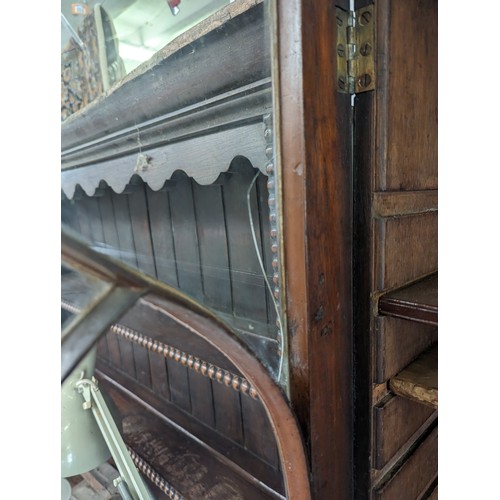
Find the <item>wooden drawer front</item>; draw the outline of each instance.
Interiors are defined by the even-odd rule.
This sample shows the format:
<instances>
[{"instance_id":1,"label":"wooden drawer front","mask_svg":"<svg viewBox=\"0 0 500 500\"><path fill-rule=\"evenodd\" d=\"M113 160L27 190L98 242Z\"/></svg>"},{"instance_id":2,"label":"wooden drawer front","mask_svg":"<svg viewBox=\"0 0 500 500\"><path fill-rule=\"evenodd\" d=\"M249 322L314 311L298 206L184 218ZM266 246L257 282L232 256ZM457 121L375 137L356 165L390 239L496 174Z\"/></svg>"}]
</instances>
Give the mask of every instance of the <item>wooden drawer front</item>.
<instances>
[{"instance_id":1,"label":"wooden drawer front","mask_svg":"<svg viewBox=\"0 0 500 500\"><path fill-rule=\"evenodd\" d=\"M435 412L432 408L398 396L394 396L382 405L374 407L374 468L378 469L382 469L395 454Z\"/></svg>"},{"instance_id":2,"label":"wooden drawer front","mask_svg":"<svg viewBox=\"0 0 500 500\"><path fill-rule=\"evenodd\" d=\"M374 369L374 379L375 383L383 383L395 375L409 364L414 359L429 346L438 340L438 330L436 326L419 323L397 318L387 317L378 317L376 320L376 335Z\"/></svg>"},{"instance_id":3,"label":"wooden drawer front","mask_svg":"<svg viewBox=\"0 0 500 500\"><path fill-rule=\"evenodd\" d=\"M438 462L438 429L436 427L425 440L406 461L393 477L380 489L374 492L373 498L376 500L414 500L430 486L437 476Z\"/></svg>"},{"instance_id":4,"label":"wooden drawer front","mask_svg":"<svg viewBox=\"0 0 500 500\"><path fill-rule=\"evenodd\" d=\"M437 253L438 221L438 212L433 212L414 216L394 217L375 220L375 240L377 261L376 266L375 286L379 291L397 288L434 272L438 269Z\"/></svg>"}]
</instances>

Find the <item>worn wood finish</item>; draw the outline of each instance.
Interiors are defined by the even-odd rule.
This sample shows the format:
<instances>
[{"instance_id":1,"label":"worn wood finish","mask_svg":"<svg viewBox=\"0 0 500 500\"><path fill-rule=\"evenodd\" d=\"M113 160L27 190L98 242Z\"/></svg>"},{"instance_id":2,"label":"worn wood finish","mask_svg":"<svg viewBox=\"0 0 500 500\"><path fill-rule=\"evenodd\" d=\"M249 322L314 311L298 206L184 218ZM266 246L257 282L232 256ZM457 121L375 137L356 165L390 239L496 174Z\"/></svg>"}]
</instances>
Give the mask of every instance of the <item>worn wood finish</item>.
<instances>
[{"instance_id":1,"label":"worn wood finish","mask_svg":"<svg viewBox=\"0 0 500 500\"><path fill-rule=\"evenodd\" d=\"M230 266L228 252L226 226L222 223L225 219L224 208L221 185L201 187L196 183L192 183L196 215L196 224L199 246L201 271L206 305L226 313L232 313L232 289L230 275Z\"/></svg>"},{"instance_id":2,"label":"worn wood finish","mask_svg":"<svg viewBox=\"0 0 500 500\"><path fill-rule=\"evenodd\" d=\"M379 383L385 382L400 371L412 361L422 352L438 340L438 331L435 326L426 324L418 323L398 318L386 317L381 316L374 319L374 348L373 371L374 382Z\"/></svg>"},{"instance_id":3,"label":"worn wood finish","mask_svg":"<svg viewBox=\"0 0 500 500\"><path fill-rule=\"evenodd\" d=\"M438 277L435 273L434 275L405 287L392 291L386 294L379 299L379 313L419 322L431 324L437 326L438 322Z\"/></svg>"},{"instance_id":4,"label":"worn wood finish","mask_svg":"<svg viewBox=\"0 0 500 500\"><path fill-rule=\"evenodd\" d=\"M375 455L373 463L374 468L381 470L394 455L415 433L427 420L433 413L433 409L402 397L394 396L390 396L389 399L378 405L374 406L373 410L374 428L374 445Z\"/></svg>"},{"instance_id":5,"label":"worn wood finish","mask_svg":"<svg viewBox=\"0 0 500 500\"><path fill-rule=\"evenodd\" d=\"M104 361L100 359L97 366L99 379L105 379L124 388L169 420L179 426L185 431L211 448L218 454L223 456L278 492L284 493L284 488L281 476L277 475L277 469L271 466L254 454L249 454L247 450L217 431L178 407L170 401L160 397L159 394L148 391L136 381L120 372Z\"/></svg>"},{"instance_id":6,"label":"worn wood finish","mask_svg":"<svg viewBox=\"0 0 500 500\"><path fill-rule=\"evenodd\" d=\"M223 186L223 200L225 209L229 256L229 260L231 264L231 287L233 299L233 314L240 317L247 318L262 322L267 322L267 308L265 284L258 260L250 229L247 205L247 192L256 173L245 158L235 158L231 170L236 175L229 175ZM250 206L255 229L258 250L262 255L262 248L257 200L255 189L250 195Z\"/></svg>"},{"instance_id":7,"label":"worn wood finish","mask_svg":"<svg viewBox=\"0 0 500 500\"><path fill-rule=\"evenodd\" d=\"M104 380L100 383L112 397L118 409L121 419L124 440L138 455L151 465L154 470L186 498L228 499L251 499L279 498L278 494L235 466L230 467L230 462L205 447L160 417L149 411L137 401Z\"/></svg>"},{"instance_id":8,"label":"worn wood finish","mask_svg":"<svg viewBox=\"0 0 500 500\"><path fill-rule=\"evenodd\" d=\"M437 190L428 190L424 191L390 191L374 192L372 205L373 215L380 218L420 214L418 213L434 212L438 210L438 194Z\"/></svg>"},{"instance_id":9,"label":"worn wood finish","mask_svg":"<svg viewBox=\"0 0 500 500\"><path fill-rule=\"evenodd\" d=\"M243 0L234 5L229 5L201 23L204 27L197 26L170 47L168 46L144 65L131 73L119 84L78 113L71 115L62 125L61 141L63 152L63 162L75 155L76 150L88 157L88 149L96 139L101 142L102 138L119 130L135 127L162 114L174 112L179 109L205 101L226 91L233 90L244 84L257 81L270 75L269 31L263 22L263 7L259 0ZM129 138L137 148L137 135ZM149 99L137 99L137 95L145 95ZM108 143L107 148L114 147Z\"/></svg>"},{"instance_id":10,"label":"worn wood finish","mask_svg":"<svg viewBox=\"0 0 500 500\"><path fill-rule=\"evenodd\" d=\"M388 458L387 444L376 435L381 402L375 398L384 391L372 392L372 388L387 386L387 381L438 339L436 326L385 316L378 316L378 300L383 293L406 285L437 271L437 63L437 3L430 0L411 0L403 5L392 0L381 0L374 4L376 21L376 47L375 51L377 78L376 91L355 95L354 154L354 232L355 236L354 257L355 378L356 382L355 433L355 498L370 498L373 485L379 484L380 476L372 467L379 466ZM404 443L393 444L398 448L380 473L385 476L394 459L404 464L406 451L420 429ZM396 424L401 434L408 436L412 423L407 427L404 419ZM357 9L373 3L369 0L360 0L355 3Z\"/></svg>"},{"instance_id":11,"label":"worn wood finish","mask_svg":"<svg viewBox=\"0 0 500 500\"><path fill-rule=\"evenodd\" d=\"M351 201L352 181L350 165L350 97L333 91L336 87L336 15L334 3L293 1L278 1L278 22L280 131L283 193L286 193L282 204L285 265L287 280L287 302L291 381L291 398L307 437L311 461L313 497L317 498L348 499L353 495L352 430L352 390L351 241ZM348 2L340 2L347 9Z\"/></svg>"},{"instance_id":12,"label":"worn wood finish","mask_svg":"<svg viewBox=\"0 0 500 500\"><path fill-rule=\"evenodd\" d=\"M228 446L228 440L243 450L243 446L272 467L276 475L278 468L278 455L272 430L261 402L234 390L234 385L203 376L203 370L188 370L186 358L194 353L201 355L204 362L208 361L207 370L221 365L225 367L223 375L232 373L232 380L242 380L241 373L219 352L206 342L192 335L188 329L139 302L134 308L120 319L120 324L113 325L107 337L113 344L115 352L110 354L102 352L99 361L106 364L104 371L116 378L115 370L122 370L127 374L121 383L143 399L156 407L163 408L162 403L171 403L210 428L218 431L219 439L214 446L223 454L234 454ZM275 481L264 466L255 461L248 461L241 450L237 458L238 463L252 471L256 470L255 475L278 487ZM84 293L82 279L68 275L70 279L63 280L63 294L76 303L80 303L78 293ZM152 345L156 342L161 342L165 345L179 345L188 352L167 357L165 352L159 353L159 348ZM122 346L129 346L128 354L133 359L122 365L117 339L121 340ZM186 416L176 422L186 427ZM145 338L144 342L133 342L134 337ZM206 435L197 433L198 438L206 440ZM128 336L118 335L126 329ZM146 367L151 373L141 373Z\"/></svg>"},{"instance_id":13,"label":"worn wood finish","mask_svg":"<svg viewBox=\"0 0 500 500\"><path fill-rule=\"evenodd\" d=\"M438 216L435 212L426 214L396 218L380 219L376 220L375 230L379 252L377 256L377 289L382 290L400 287L437 271L438 259Z\"/></svg>"},{"instance_id":14,"label":"worn wood finish","mask_svg":"<svg viewBox=\"0 0 500 500\"><path fill-rule=\"evenodd\" d=\"M379 62L389 64L385 80L386 85L384 94L378 102L387 108L385 112L387 120L386 157L379 174L379 187L383 189L407 191L437 188L437 95L437 2L433 0L421 0L402 3L397 1L381 2L377 5L379 10L385 9L390 12L386 43L390 46L386 61Z\"/></svg>"},{"instance_id":15,"label":"worn wood finish","mask_svg":"<svg viewBox=\"0 0 500 500\"><path fill-rule=\"evenodd\" d=\"M374 492L373 500L413 500L419 497L421 493L425 492L437 476L438 446L438 431L436 426L426 438L403 464L381 488Z\"/></svg>"},{"instance_id":16,"label":"worn wood finish","mask_svg":"<svg viewBox=\"0 0 500 500\"><path fill-rule=\"evenodd\" d=\"M438 408L438 345L436 344L420 356L394 377L390 379L390 386L393 391L403 397L406 397L434 408Z\"/></svg>"},{"instance_id":17,"label":"worn wood finish","mask_svg":"<svg viewBox=\"0 0 500 500\"><path fill-rule=\"evenodd\" d=\"M146 192L148 205L151 234L157 278L162 281L175 287L179 286L178 281L175 249L174 247L169 198L168 193L165 188L159 191L153 191L147 187Z\"/></svg>"}]
</instances>

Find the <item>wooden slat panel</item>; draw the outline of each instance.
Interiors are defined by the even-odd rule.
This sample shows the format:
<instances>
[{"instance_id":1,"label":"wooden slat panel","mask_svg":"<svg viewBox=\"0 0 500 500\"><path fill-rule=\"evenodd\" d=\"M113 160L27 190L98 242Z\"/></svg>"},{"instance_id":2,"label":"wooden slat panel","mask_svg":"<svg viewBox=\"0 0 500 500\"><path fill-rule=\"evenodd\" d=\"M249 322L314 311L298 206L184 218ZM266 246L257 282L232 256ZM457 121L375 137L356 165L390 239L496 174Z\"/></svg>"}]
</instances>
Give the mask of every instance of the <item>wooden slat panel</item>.
<instances>
[{"instance_id":1,"label":"wooden slat panel","mask_svg":"<svg viewBox=\"0 0 500 500\"><path fill-rule=\"evenodd\" d=\"M271 228L269 217L270 212L269 201L269 192L267 186L268 178L260 174L256 182L259 211L262 247L261 250L261 255L268 280L272 288L281 285L273 282L273 272L272 261L274 255L272 251L270 234ZM276 311L272 297L266 286L266 292L268 315L268 323L274 326L277 318Z\"/></svg>"},{"instance_id":2,"label":"wooden slat panel","mask_svg":"<svg viewBox=\"0 0 500 500\"><path fill-rule=\"evenodd\" d=\"M411 437L426 421L435 411L428 407L401 397L395 396L390 399L379 406L375 406L373 410L374 426L374 468L381 470L394 455Z\"/></svg>"},{"instance_id":3,"label":"wooden slat panel","mask_svg":"<svg viewBox=\"0 0 500 500\"><path fill-rule=\"evenodd\" d=\"M165 189L155 192L148 188L146 190L149 209L149 214L151 229L151 234L157 277L160 280L177 288L178 286L176 259L173 238L171 223L171 218L168 194Z\"/></svg>"},{"instance_id":4,"label":"wooden slat panel","mask_svg":"<svg viewBox=\"0 0 500 500\"><path fill-rule=\"evenodd\" d=\"M380 383L385 382L404 368L424 350L433 343L437 341L438 333L436 326L423 324L397 318L387 317L378 317L374 319L376 324L375 333L375 357L373 365L375 382Z\"/></svg>"},{"instance_id":5,"label":"wooden slat panel","mask_svg":"<svg viewBox=\"0 0 500 500\"><path fill-rule=\"evenodd\" d=\"M133 192L129 196L130 219L131 223L138 268L151 276L156 277L156 272L152 246L148 212L145 190L145 185L141 182Z\"/></svg>"},{"instance_id":6,"label":"wooden slat panel","mask_svg":"<svg viewBox=\"0 0 500 500\"><path fill-rule=\"evenodd\" d=\"M256 172L251 167L248 161L242 158L236 158L231 166L231 170L223 184L223 191L227 233L229 244L229 254L233 295L233 306L235 315L267 323L267 307L264 282L254 246L248 217L247 200L247 191ZM250 196L251 209L258 247L261 249L259 216L255 191Z\"/></svg>"},{"instance_id":7,"label":"wooden slat panel","mask_svg":"<svg viewBox=\"0 0 500 500\"><path fill-rule=\"evenodd\" d=\"M92 244L98 247L104 247L104 235L102 222L100 212L98 197L88 197L85 201L85 206L88 214L88 218L90 227L90 231Z\"/></svg>"},{"instance_id":8,"label":"wooden slat panel","mask_svg":"<svg viewBox=\"0 0 500 500\"><path fill-rule=\"evenodd\" d=\"M204 376L191 370L188 370L191 405L191 414L199 420L209 426L214 428L215 422L215 415L211 380ZM232 389L226 389L229 391Z\"/></svg>"},{"instance_id":9,"label":"wooden slat panel","mask_svg":"<svg viewBox=\"0 0 500 500\"><path fill-rule=\"evenodd\" d=\"M220 185L208 186L203 186L193 183L193 192L196 209L196 217L203 284L206 305L220 311L230 313L232 312L232 295L229 268L229 261L222 194Z\"/></svg>"},{"instance_id":10,"label":"wooden slat panel","mask_svg":"<svg viewBox=\"0 0 500 500\"><path fill-rule=\"evenodd\" d=\"M228 388L226 386L215 381L210 381L212 385L214 410L215 410L215 425L217 430L232 440L240 444L244 444L240 397L239 393Z\"/></svg>"},{"instance_id":11,"label":"wooden slat panel","mask_svg":"<svg viewBox=\"0 0 500 500\"><path fill-rule=\"evenodd\" d=\"M188 369L187 367L183 366L171 359L167 357L167 367L169 384L170 396L173 403L187 412L191 413L191 403L189 382Z\"/></svg>"},{"instance_id":12,"label":"wooden slat panel","mask_svg":"<svg viewBox=\"0 0 500 500\"><path fill-rule=\"evenodd\" d=\"M278 452L274 436L264 408L261 402L247 397L242 397L241 399L244 439L245 447L267 462L274 467L278 468L279 462Z\"/></svg>"},{"instance_id":13,"label":"wooden slat panel","mask_svg":"<svg viewBox=\"0 0 500 500\"><path fill-rule=\"evenodd\" d=\"M374 500L414 500L428 488L437 475L438 453L438 429L436 427L425 440L404 463L394 476L379 490L374 493Z\"/></svg>"},{"instance_id":14,"label":"wooden slat panel","mask_svg":"<svg viewBox=\"0 0 500 500\"><path fill-rule=\"evenodd\" d=\"M407 283L437 271L438 262L437 258L438 218L437 213L380 220L377 220L377 235L379 239L380 251L378 258L377 281L379 290L389 289L403 286Z\"/></svg>"},{"instance_id":15,"label":"wooden slat panel","mask_svg":"<svg viewBox=\"0 0 500 500\"><path fill-rule=\"evenodd\" d=\"M122 366L121 356L120 345L118 341L118 337L112 332L107 332L106 334L108 349L108 353L107 362L111 363L115 367L120 370Z\"/></svg>"},{"instance_id":16,"label":"wooden slat panel","mask_svg":"<svg viewBox=\"0 0 500 500\"><path fill-rule=\"evenodd\" d=\"M89 215L85 203L86 197L82 197L75 200L77 217L80 230L80 234L84 239L88 241L92 241L92 235L90 225Z\"/></svg>"},{"instance_id":17,"label":"wooden slat panel","mask_svg":"<svg viewBox=\"0 0 500 500\"><path fill-rule=\"evenodd\" d=\"M163 354L157 352L149 351L149 364L151 372L151 387L154 393L159 397L168 401L170 400L170 392L168 376L166 364L166 360Z\"/></svg>"},{"instance_id":18,"label":"wooden slat panel","mask_svg":"<svg viewBox=\"0 0 500 500\"><path fill-rule=\"evenodd\" d=\"M203 301L203 287L200 264L199 249L192 189L192 181L183 174L175 176L175 181L169 184L169 191L170 205L175 252L177 263L177 271L179 286L181 290L198 300Z\"/></svg>"},{"instance_id":19,"label":"wooden slat panel","mask_svg":"<svg viewBox=\"0 0 500 500\"><path fill-rule=\"evenodd\" d=\"M107 249L107 254L114 258L120 258L119 247L120 249L118 233L116 227L115 218L111 195L111 191L109 188L105 191L104 195L97 198L99 205L103 229L104 242L105 242Z\"/></svg>"},{"instance_id":20,"label":"wooden slat panel","mask_svg":"<svg viewBox=\"0 0 500 500\"><path fill-rule=\"evenodd\" d=\"M133 348L134 360L136 372L136 379L143 385L149 388L153 387L152 386L151 377L151 371L150 367L148 351L144 348L138 345L133 344Z\"/></svg>"},{"instance_id":21,"label":"wooden slat panel","mask_svg":"<svg viewBox=\"0 0 500 500\"><path fill-rule=\"evenodd\" d=\"M136 369L135 364L134 349L132 343L125 339L121 337L117 336L117 341L119 345L121 357L121 370L131 377L136 379Z\"/></svg>"},{"instance_id":22,"label":"wooden slat panel","mask_svg":"<svg viewBox=\"0 0 500 500\"><path fill-rule=\"evenodd\" d=\"M126 194L119 195L115 193L111 193L114 211L116 227L119 241L120 257L124 262L134 267L137 267L137 261L133 234L130 219L129 203L128 203L130 195Z\"/></svg>"},{"instance_id":23,"label":"wooden slat panel","mask_svg":"<svg viewBox=\"0 0 500 500\"><path fill-rule=\"evenodd\" d=\"M388 50L386 54L390 65L390 71L380 60L380 71L387 71L387 86L383 88L384 103L387 122L380 132L387 135L387 152L386 163L380 173L380 188L390 190L401 190L436 189L438 182L437 155L437 46L437 3L433 0L421 0L401 3L397 1L381 2L380 9L385 8L390 14L387 35Z\"/></svg>"}]
</instances>

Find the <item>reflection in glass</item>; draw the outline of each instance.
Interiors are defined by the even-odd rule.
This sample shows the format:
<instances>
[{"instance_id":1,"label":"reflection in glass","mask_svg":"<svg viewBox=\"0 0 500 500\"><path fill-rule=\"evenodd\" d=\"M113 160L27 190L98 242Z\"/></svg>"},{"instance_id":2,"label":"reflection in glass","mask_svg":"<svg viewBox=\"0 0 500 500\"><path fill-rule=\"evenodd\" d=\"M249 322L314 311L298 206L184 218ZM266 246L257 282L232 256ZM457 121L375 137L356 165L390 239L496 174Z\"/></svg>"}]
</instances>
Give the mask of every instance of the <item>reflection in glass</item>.
<instances>
[{"instance_id":1,"label":"reflection in glass","mask_svg":"<svg viewBox=\"0 0 500 500\"><path fill-rule=\"evenodd\" d=\"M184 292L211 309L230 326L256 354L280 385L287 386L286 348L283 333L278 184L279 167L275 154L275 125L273 105L271 22L268 3L256 0L171 2L138 0L134 2L102 2L102 8L89 6L89 15L73 27L81 43L74 36L68 43L80 50L79 60L90 95L87 103L104 91L92 62L99 59L100 47L88 33L97 33L96 18L106 25L105 54L116 70L108 75L111 86L144 60L153 57L154 64L144 64L88 111L85 117L76 115L63 126L63 130L74 130L79 120L86 124L87 137L75 137L63 153L63 222L85 239L90 246ZM84 101L71 110L65 93L61 107L70 114L83 108ZM63 61L75 56L63 50ZM132 55L127 46L141 50Z\"/></svg>"}]
</instances>

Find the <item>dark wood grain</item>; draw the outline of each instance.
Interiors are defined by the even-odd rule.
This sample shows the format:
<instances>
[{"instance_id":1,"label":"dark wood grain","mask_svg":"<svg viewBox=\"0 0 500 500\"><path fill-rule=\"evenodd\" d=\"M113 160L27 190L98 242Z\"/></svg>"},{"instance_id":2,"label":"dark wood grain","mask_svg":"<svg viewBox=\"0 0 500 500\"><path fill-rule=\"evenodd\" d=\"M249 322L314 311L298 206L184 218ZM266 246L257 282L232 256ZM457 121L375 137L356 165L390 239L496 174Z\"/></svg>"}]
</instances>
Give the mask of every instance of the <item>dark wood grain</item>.
<instances>
[{"instance_id":1,"label":"dark wood grain","mask_svg":"<svg viewBox=\"0 0 500 500\"><path fill-rule=\"evenodd\" d=\"M373 410L374 426L374 447L376 454L374 458L374 468L382 469L400 448L408 441L433 413L433 409L402 397L397 396L393 396L382 404L374 406Z\"/></svg>"},{"instance_id":2,"label":"dark wood grain","mask_svg":"<svg viewBox=\"0 0 500 500\"><path fill-rule=\"evenodd\" d=\"M151 377L151 388L155 395L166 400L170 400L170 391L168 375L166 364L166 360L163 354L158 352L148 351Z\"/></svg>"},{"instance_id":3,"label":"dark wood grain","mask_svg":"<svg viewBox=\"0 0 500 500\"><path fill-rule=\"evenodd\" d=\"M386 387L388 380L437 340L436 326L385 316L378 316L378 298L384 291L401 287L437 271L437 91L436 36L437 2L410 0L408 6L389 0L380 0L374 4L376 24L376 66L377 78L375 91L357 94L355 98L354 155L354 321L355 335L354 364L356 385L355 412L355 498L364 499L371 498L371 488L378 476L370 477L370 468L383 462L395 450L395 457L404 462L405 456L400 454L409 443L396 442L407 433L405 418L394 415L393 425L402 432L394 432L393 450L387 454L387 442L377 438L377 426L380 422L382 408L371 407L378 402L372 399L372 383ZM374 3L369 0L358 0L355 6L359 9ZM412 23L407 31L404 23Z\"/></svg>"},{"instance_id":4,"label":"dark wood grain","mask_svg":"<svg viewBox=\"0 0 500 500\"><path fill-rule=\"evenodd\" d=\"M400 287L437 271L438 265L438 216L437 212L418 215L384 219L377 219L375 224L376 244L379 250L377 256L377 289L382 290Z\"/></svg>"},{"instance_id":5,"label":"dark wood grain","mask_svg":"<svg viewBox=\"0 0 500 500\"><path fill-rule=\"evenodd\" d=\"M392 291L382 296L379 300L379 314L383 314L410 320L434 325L438 325L438 275L435 274L429 277L405 287Z\"/></svg>"},{"instance_id":6,"label":"dark wood grain","mask_svg":"<svg viewBox=\"0 0 500 500\"><path fill-rule=\"evenodd\" d=\"M432 344L436 342L438 338L438 329L434 326L386 316L380 316L375 318L374 355L373 365L374 375L373 375L375 383L382 383L398 373L422 352Z\"/></svg>"},{"instance_id":7,"label":"dark wood grain","mask_svg":"<svg viewBox=\"0 0 500 500\"><path fill-rule=\"evenodd\" d=\"M213 403L215 414L215 424L216 428L220 433L224 433L227 437L241 445L244 444L243 428L241 408L240 394L234 391L229 391L224 385L214 381L210 381L212 386L213 398Z\"/></svg>"},{"instance_id":8,"label":"dark wood grain","mask_svg":"<svg viewBox=\"0 0 500 500\"><path fill-rule=\"evenodd\" d=\"M129 199L129 194L121 194L111 193L115 217L115 222L119 241L120 255L120 259L124 262L134 267L137 267L137 263L136 252L134 242L134 238L130 222Z\"/></svg>"},{"instance_id":9,"label":"dark wood grain","mask_svg":"<svg viewBox=\"0 0 500 500\"><path fill-rule=\"evenodd\" d=\"M136 189L128 196L130 219L130 223L132 230L134 245L138 268L145 273L156 278L156 273L149 220L149 216L146 195L146 187L141 180L137 180Z\"/></svg>"},{"instance_id":10,"label":"dark wood grain","mask_svg":"<svg viewBox=\"0 0 500 500\"><path fill-rule=\"evenodd\" d=\"M170 211L172 219L172 226L174 241L179 288L186 293L199 300L203 301L204 296L200 262L198 238L196 224L196 217L193 199L192 186L192 181L184 174L180 173L169 184Z\"/></svg>"},{"instance_id":11,"label":"dark wood grain","mask_svg":"<svg viewBox=\"0 0 500 500\"><path fill-rule=\"evenodd\" d=\"M223 185L223 199L226 218L226 228L228 241L233 301L233 311L234 315L245 318L250 318L256 321L267 322L267 309L265 285L252 237L248 215L247 202L247 191L256 173L247 159L239 157L232 162L231 169ZM262 253L259 218L255 190L250 195L250 206L255 229L258 251Z\"/></svg>"},{"instance_id":12,"label":"dark wood grain","mask_svg":"<svg viewBox=\"0 0 500 500\"><path fill-rule=\"evenodd\" d=\"M380 179L381 184L385 189L402 191L428 189L436 189L438 179L437 158L437 46L437 3L433 0L421 0L402 3L395 1L390 1L390 22L386 36L390 49L390 71L387 71L387 92L384 104L387 108L387 153L384 179Z\"/></svg>"},{"instance_id":13,"label":"dark wood grain","mask_svg":"<svg viewBox=\"0 0 500 500\"><path fill-rule=\"evenodd\" d=\"M240 397L241 404L244 441L245 447L278 470L279 464L279 456L272 430L268 423L267 416L261 402L250 398Z\"/></svg>"},{"instance_id":14,"label":"dark wood grain","mask_svg":"<svg viewBox=\"0 0 500 500\"><path fill-rule=\"evenodd\" d=\"M422 190L420 191L385 191L373 193L373 215L376 217L387 217L418 214L419 213L434 212L438 210L438 190Z\"/></svg>"},{"instance_id":15,"label":"dark wood grain","mask_svg":"<svg viewBox=\"0 0 500 500\"><path fill-rule=\"evenodd\" d=\"M168 420L174 422L219 454L231 461L280 493L284 492L282 479L277 474L275 469L252 453L250 453L238 444L231 440L224 434L219 433L193 417L170 402L158 397L158 395L146 390L131 378L116 370L109 365L99 362L97 375L100 380L108 380L130 391L161 414Z\"/></svg>"},{"instance_id":16,"label":"dark wood grain","mask_svg":"<svg viewBox=\"0 0 500 500\"><path fill-rule=\"evenodd\" d=\"M221 187L220 185L208 186L200 186L193 182L193 191L200 256L202 277L205 296L205 304L219 311L232 313L232 295L225 218Z\"/></svg>"},{"instance_id":17,"label":"dark wood grain","mask_svg":"<svg viewBox=\"0 0 500 500\"><path fill-rule=\"evenodd\" d=\"M171 223L171 218L168 194L166 190L154 191L148 188L146 191L148 203L152 242L154 254L156 272L158 279L170 285L178 287L176 258Z\"/></svg>"},{"instance_id":18,"label":"dark wood grain","mask_svg":"<svg viewBox=\"0 0 500 500\"><path fill-rule=\"evenodd\" d=\"M225 499L230 500L243 499L277 498L278 494L262 486L258 480L249 475L239 475L235 467L231 468L227 460L222 459L210 449L191 439L170 424L150 412L138 402L104 381L102 384L112 397L120 413L124 440L135 452L145 460L166 480L187 498Z\"/></svg>"},{"instance_id":19,"label":"dark wood grain","mask_svg":"<svg viewBox=\"0 0 500 500\"><path fill-rule=\"evenodd\" d=\"M287 303L291 377L291 398L306 436L310 452L313 498L347 499L353 496L353 462L352 458L353 412L351 283L352 257L352 200L350 96L336 93L336 17L335 4L286 0L278 2L280 68L280 127L283 194L285 193L282 206L285 265L287 280ZM348 2L339 2L344 8L348 8Z\"/></svg>"},{"instance_id":20,"label":"dark wood grain","mask_svg":"<svg viewBox=\"0 0 500 500\"><path fill-rule=\"evenodd\" d=\"M426 490L435 479L437 475L438 447L438 431L436 426L427 437L413 453L394 474L387 483L374 493L374 500L413 500Z\"/></svg>"}]
</instances>

